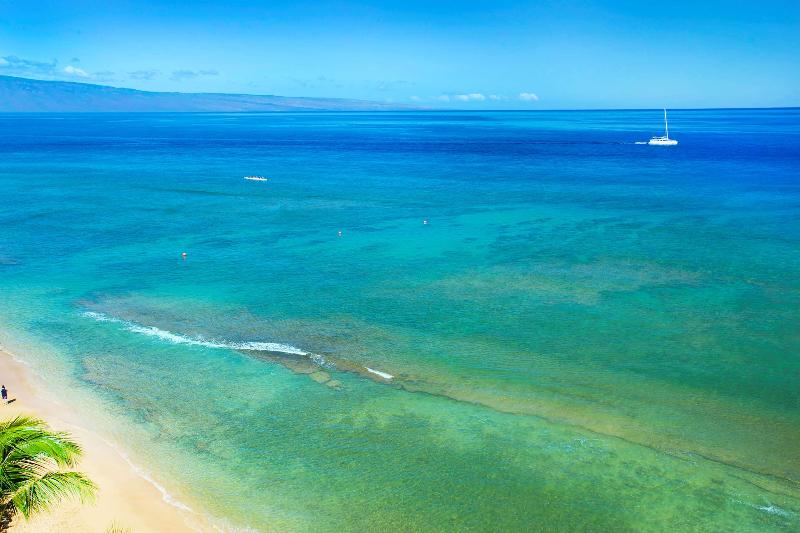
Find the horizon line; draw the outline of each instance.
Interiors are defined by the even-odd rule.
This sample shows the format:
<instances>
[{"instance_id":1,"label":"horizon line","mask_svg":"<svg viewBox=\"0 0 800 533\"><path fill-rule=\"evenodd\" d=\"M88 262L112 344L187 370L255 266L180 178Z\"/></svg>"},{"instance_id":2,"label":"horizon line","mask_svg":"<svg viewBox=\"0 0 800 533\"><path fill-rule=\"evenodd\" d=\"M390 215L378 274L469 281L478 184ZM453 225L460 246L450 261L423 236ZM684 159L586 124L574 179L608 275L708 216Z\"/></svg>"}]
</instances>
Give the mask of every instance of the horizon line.
<instances>
[{"instance_id":1,"label":"horizon line","mask_svg":"<svg viewBox=\"0 0 800 533\"><path fill-rule=\"evenodd\" d=\"M580 111L586 112L597 111L649 111L663 109L678 111L723 110L783 110L800 109L800 104L793 106L733 107L729 106L715 107L659 107L605 108L558 108L544 109L528 108L524 109L435 107L429 106L416 106L412 103L407 103L336 96L294 96L260 93L160 91L123 87L87 81L32 78L28 77L0 74L0 78L9 78L50 83L62 83L100 87L154 94L233 96L252 96L297 99L337 100L402 106L408 109L384 110L349 110L345 111L329 110L263 111L75 111L2 111L0 114L49 114L62 113L67 114L88 113L219 113L375 113L455 111L460 112L557 112Z\"/></svg>"},{"instance_id":2,"label":"horizon line","mask_svg":"<svg viewBox=\"0 0 800 533\"><path fill-rule=\"evenodd\" d=\"M243 114L352 114L379 113L383 114L398 113L417 113L448 112L483 113L487 112L498 113L579 112L599 112L654 111L663 110L663 107L641 107L637 108L565 108L543 109L509 109L475 108L471 109L457 108L426 108L367 110L294 110L280 111L276 110L224 111L0 111L0 115L29 115L62 114L67 115L90 114ZM665 108L670 111L714 111L779 110L800 110L800 106L766 106L762 107L699 107ZM238 94L236 93L176 93L180 94ZM286 98L325 98L327 97L298 97ZM368 100L364 102L374 102Z\"/></svg>"}]
</instances>

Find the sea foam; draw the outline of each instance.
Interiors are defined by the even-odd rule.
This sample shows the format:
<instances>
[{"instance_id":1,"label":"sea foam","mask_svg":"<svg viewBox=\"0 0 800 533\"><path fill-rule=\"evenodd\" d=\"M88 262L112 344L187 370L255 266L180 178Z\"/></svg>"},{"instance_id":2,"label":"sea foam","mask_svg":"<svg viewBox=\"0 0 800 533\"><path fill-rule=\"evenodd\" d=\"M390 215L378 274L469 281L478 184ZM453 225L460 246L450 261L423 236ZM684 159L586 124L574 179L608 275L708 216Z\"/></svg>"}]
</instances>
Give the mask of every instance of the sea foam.
<instances>
[{"instance_id":1,"label":"sea foam","mask_svg":"<svg viewBox=\"0 0 800 533\"><path fill-rule=\"evenodd\" d=\"M119 323L128 331L154 337L173 344L183 344L225 349L261 351L275 352L309 357L319 364L324 364L324 358L317 354L313 354L290 345L278 343L254 341L235 342L208 340L198 336L192 337L163 330L154 326L146 326L130 321L120 319L94 311L86 311L82 315L97 321Z\"/></svg>"},{"instance_id":2,"label":"sea foam","mask_svg":"<svg viewBox=\"0 0 800 533\"><path fill-rule=\"evenodd\" d=\"M104 443L114 450L129 466L137 475L155 487L157 491L161 494L162 500L166 503L181 510L189 512L194 512L191 508L174 497L166 490L166 488L153 479L146 471L134 463L127 454L120 448L110 441L103 439Z\"/></svg>"},{"instance_id":3,"label":"sea foam","mask_svg":"<svg viewBox=\"0 0 800 533\"><path fill-rule=\"evenodd\" d=\"M394 376L390 374L367 367L365 367L368 372L372 373L381 377L387 380L392 380Z\"/></svg>"}]
</instances>

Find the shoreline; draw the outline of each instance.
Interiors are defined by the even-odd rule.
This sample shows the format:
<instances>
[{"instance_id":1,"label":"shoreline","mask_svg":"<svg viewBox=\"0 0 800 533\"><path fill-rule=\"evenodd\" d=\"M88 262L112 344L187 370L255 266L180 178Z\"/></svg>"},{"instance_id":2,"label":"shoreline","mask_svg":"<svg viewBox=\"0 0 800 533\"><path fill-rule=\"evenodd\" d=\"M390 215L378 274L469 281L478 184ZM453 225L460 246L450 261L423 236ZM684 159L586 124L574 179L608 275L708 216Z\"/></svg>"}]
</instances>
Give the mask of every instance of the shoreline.
<instances>
[{"instance_id":1,"label":"shoreline","mask_svg":"<svg viewBox=\"0 0 800 533\"><path fill-rule=\"evenodd\" d=\"M66 533L104 532L113 525L129 530L133 533L164 531L179 533L212 530L200 515L179 502L171 501L167 491L134 464L125 453L88 426L84 417L74 407L57 400L47 387L43 378L33 372L28 364L0 346L0 381L8 388L10 404L0 404L1 415L4 419L23 414L43 419L52 430L69 432L83 448L84 454L76 469L84 473L98 485L98 496L94 503L67 502L54 506L52 510L33 517L28 522L18 516L9 530L13 533L41 533L55 531Z\"/></svg>"}]
</instances>

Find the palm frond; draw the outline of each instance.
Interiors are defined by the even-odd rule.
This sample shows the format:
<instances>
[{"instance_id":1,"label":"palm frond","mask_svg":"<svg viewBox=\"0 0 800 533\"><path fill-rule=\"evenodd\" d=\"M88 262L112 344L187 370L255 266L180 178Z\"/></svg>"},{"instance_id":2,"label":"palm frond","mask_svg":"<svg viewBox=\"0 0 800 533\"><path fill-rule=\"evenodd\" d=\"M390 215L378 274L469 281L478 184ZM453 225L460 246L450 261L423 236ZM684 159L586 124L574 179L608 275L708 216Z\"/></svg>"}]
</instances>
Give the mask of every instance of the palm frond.
<instances>
[{"instance_id":1,"label":"palm frond","mask_svg":"<svg viewBox=\"0 0 800 533\"><path fill-rule=\"evenodd\" d=\"M0 421L0 508L6 521L18 513L27 518L34 513L46 510L54 504L65 499L76 498L85 501L93 498L98 488L81 473L61 470L75 465L82 452L80 446L66 433L49 431L45 423L37 418L19 416L10 420Z\"/></svg>"},{"instance_id":2,"label":"palm frond","mask_svg":"<svg viewBox=\"0 0 800 533\"><path fill-rule=\"evenodd\" d=\"M47 425L40 419L33 417L19 415L14 418L0 421L0 435L4 435L10 430L21 427L43 427Z\"/></svg>"},{"instance_id":3,"label":"palm frond","mask_svg":"<svg viewBox=\"0 0 800 533\"><path fill-rule=\"evenodd\" d=\"M84 475L78 472L49 472L24 484L11 496L10 501L16 510L27 519L31 514L47 510L55 503L62 500L76 498L83 502L94 500L97 489L96 485Z\"/></svg>"},{"instance_id":4,"label":"palm frond","mask_svg":"<svg viewBox=\"0 0 800 533\"><path fill-rule=\"evenodd\" d=\"M0 423L0 460L3 464L27 456L45 455L55 462L58 466L71 466L76 463L82 452L80 446L65 433L48 431L46 425L41 420L28 417L18 417L11 420Z\"/></svg>"}]
</instances>

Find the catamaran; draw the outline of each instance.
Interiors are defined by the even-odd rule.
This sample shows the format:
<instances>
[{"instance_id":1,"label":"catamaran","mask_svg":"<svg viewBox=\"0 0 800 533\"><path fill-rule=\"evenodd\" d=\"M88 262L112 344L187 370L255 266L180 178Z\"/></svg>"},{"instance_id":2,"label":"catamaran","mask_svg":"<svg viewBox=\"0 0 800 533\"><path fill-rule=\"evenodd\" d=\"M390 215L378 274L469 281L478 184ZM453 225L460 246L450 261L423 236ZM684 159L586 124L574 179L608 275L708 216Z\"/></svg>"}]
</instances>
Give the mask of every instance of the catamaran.
<instances>
[{"instance_id":1,"label":"catamaran","mask_svg":"<svg viewBox=\"0 0 800 533\"><path fill-rule=\"evenodd\" d=\"M667 115L666 109L664 109L665 131L665 136L656 136L652 137L648 143L649 145L672 146L677 145L679 141L669 138L668 126Z\"/></svg>"}]
</instances>

